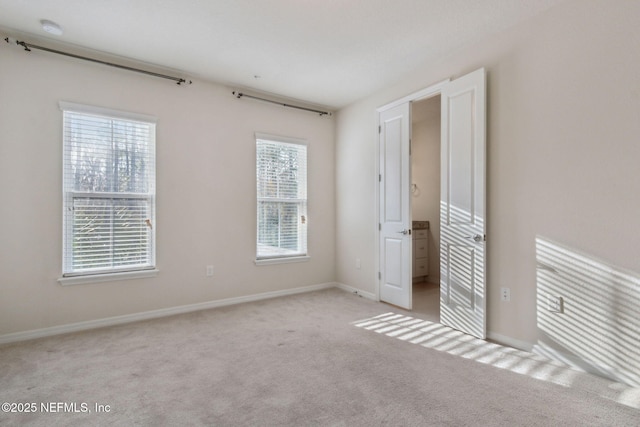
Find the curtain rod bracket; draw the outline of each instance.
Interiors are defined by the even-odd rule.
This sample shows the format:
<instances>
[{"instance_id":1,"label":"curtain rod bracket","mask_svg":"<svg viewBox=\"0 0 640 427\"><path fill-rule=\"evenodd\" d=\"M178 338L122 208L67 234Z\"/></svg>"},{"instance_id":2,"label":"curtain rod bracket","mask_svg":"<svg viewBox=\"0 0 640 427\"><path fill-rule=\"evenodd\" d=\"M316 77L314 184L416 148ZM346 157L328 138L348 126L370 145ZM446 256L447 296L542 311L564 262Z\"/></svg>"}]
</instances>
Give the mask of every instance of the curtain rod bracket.
<instances>
[{"instance_id":1,"label":"curtain rod bracket","mask_svg":"<svg viewBox=\"0 0 640 427\"><path fill-rule=\"evenodd\" d=\"M4 40L6 43L10 44L15 43L15 44L23 47L25 51L29 51L30 52L31 50L25 42L23 40L22 42L9 37L5 37Z\"/></svg>"},{"instance_id":2,"label":"curtain rod bracket","mask_svg":"<svg viewBox=\"0 0 640 427\"><path fill-rule=\"evenodd\" d=\"M21 46L25 48L23 49L26 51L31 52L31 50L27 44L23 41L22 42L16 41L16 44Z\"/></svg>"}]
</instances>

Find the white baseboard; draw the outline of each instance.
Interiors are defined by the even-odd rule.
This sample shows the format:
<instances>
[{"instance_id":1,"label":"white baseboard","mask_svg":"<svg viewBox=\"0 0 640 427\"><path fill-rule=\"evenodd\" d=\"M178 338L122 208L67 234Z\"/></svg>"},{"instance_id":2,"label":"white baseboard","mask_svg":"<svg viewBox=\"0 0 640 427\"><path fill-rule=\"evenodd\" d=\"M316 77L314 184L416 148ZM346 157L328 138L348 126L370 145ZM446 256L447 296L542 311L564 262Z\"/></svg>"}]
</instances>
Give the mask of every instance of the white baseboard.
<instances>
[{"instance_id":1,"label":"white baseboard","mask_svg":"<svg viewBox=\"0 0 640 427\"><path fill-rule=\"evenodd\" d=\"M637 372L623 371L610 366L573 355L551 347L540 342L533 347L532 352L564 363L575 369L602 377L631 386L636 388L640 388L640 376Z\"/></svg>"},{"instance_id":2,"label":"white baseboard","mask_svg":"<svg viewBox=\"0 0 640 427\"><path fill-rule=\"evenodd\" d=\"M486 335L488 339L502 345L504 345L528 352L532 352L534 345L528 342L515 339L510 337L495 333L490 332Z\"/></svg>"},{"instance_id":3,"label":"white baseboard","mask_svg":"<svg viewBox=\"0 0 640 427\"><path fill-rule=\"evenodd\" d=\"M342 290L346 291L347 292L354 293L361 296L374 301L378 301L374 293L363 291L357 288L340 283L336 283L335 286Z\"/></svg>"},{"instance_id":4,"label":"white baseboard","mask_svg":"<svg viewBox=\"0 0 640 427\"><path fill-rule=\"evenodd\" d=\"M117 325L169 316L225 306L303 293L336 287L340 287L338 283L331 282L307 286L296 288L225 299L185 305L149 311L80 322L21 332L0 335L0 345L39 338Z\"/></svg>"},{"instance_id":5,"label":"white baseboard","mask_svg":"<svg viewBox=\"0 0 640 427\"><path fill-rule=\"evenodd\" d=\"M612 367L602 365L550 347L539 342L534 344L498 334L493 333L489 333L488 338L496 343L543 356L549 359L558 361L576 370L602 377L634 387L640 387L640 375L626 372L626 373L619 372Z\"/></svg>"}]
</instances>

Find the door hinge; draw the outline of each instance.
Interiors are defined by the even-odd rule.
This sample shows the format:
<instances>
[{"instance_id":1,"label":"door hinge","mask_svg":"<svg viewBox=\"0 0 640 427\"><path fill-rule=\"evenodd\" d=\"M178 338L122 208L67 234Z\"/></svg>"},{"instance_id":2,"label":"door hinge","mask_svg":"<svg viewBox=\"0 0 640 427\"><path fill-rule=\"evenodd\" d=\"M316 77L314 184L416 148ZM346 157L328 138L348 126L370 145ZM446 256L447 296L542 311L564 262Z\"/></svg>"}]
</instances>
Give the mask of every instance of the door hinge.
<instances>
[{"instance_id":1,"label":"door hinge","mask_svg":"<svg viewBox=\"0 0 640 427\"><path fill-rule=\"evenodd\" d=\"M410 138L409 143L409 154L411 157L412 151L412 141Z\"/></svg>"},{"instance_id":2,"label":"door hinge","mask_svg":"<svg viewBox=\"0 0 640 427\"><path fill-rule=\"evenodd\" d=\"M381 280L382 279L381 272L379 272L378 275L379 280Z\"/></svg>"},{"instance_id":3,"label":"door hinge","mask_svg":"<svg viewBox=\"0 0 640 427\"><path fill-rule=\"evenodd\" d=\"M379 133L381 133L381 125L379 125L378 130L379 128Z\"/></svg>"},{"instance_id":4,"label":"door hinge","mask_svg":"<svg viewBox=\"0 0 640 427\"><path fill-rule=\"evenodd\" d=\"M379 182L381 182L381 174L379 174Z\"/></svg>"},{"instance_id":5,"label":"door hinge","mask_svg":"<svg viewBox=\"0 0 640 427\"><path fill-rule=\"evenodd\" d=\"M379 231L381 231L381 223L379 223Z\"/></svg>"}]
</instances>

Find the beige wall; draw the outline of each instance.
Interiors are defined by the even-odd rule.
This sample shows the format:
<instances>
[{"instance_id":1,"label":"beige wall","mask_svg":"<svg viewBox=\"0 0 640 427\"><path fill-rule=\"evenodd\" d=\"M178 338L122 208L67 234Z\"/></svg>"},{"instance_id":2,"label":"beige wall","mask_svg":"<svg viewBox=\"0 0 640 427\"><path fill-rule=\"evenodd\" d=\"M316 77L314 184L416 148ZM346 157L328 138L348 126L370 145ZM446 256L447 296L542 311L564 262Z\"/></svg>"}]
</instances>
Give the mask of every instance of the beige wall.
<instances>
[{"instance_id":1,"label":"beige wall","mask_svg":"<svg viewBox=\"0 0 640 427\"><path fill-rule=\"evenodd\" d=\"M637 217L640 210L640 143L640 57L636 54L640 41L640 1L568 1L526 23L411 71L402 82L380 91L338 112L335 129L333 119L231 97L229 88L197 81L191 87L40 52L26 53L15 47L0 48L0 291L0 335L163 308L335 281L369 292L376 293L376 108L446 78L460 76L483 66L488 71L488 327L490 335L514 343L539 347L549 353L560 351L588 364L607 365L605 372L639 382L640 366L616 359L638 360L640 290ZM159 274L156 278L63 287L56 282L61 270L61 118L57 103L60 99L157 116L157 229ZM309 249L312 259L307 263L256 267L253 263L255 231L254 130L306 139L309 143ZM565 314L555 316L544 309L544 294L536 301L540 290L565 297ZM511 288L511 303L499 302L498 291L502 286ZM207 263L215 266L215 278L204 277ZM535 270L539 262L550 264L551 269ZM578 274L573 266L584 266Z\"/></svg>"},{"instance_id":2,"label":"beige wall","mask_svg":"<svg viewBox=\"0 0 640 427\"><path fill-rule=\"evenodd\" d=\"M335 280L334 119L254 101L234 98L229 88L200 81L181 87L172 82L36 51L27 53L19 48L2 45L0 52L0 200L0 335L151 310L331 282ZM62 287L57 281L61 274L62 195L61 190L62 132L58 100L63 100L157 116L157 264L161 273L155 278ZM309 262L255 267L255 131L304 139L308 142L309 166ZM205 277L205 265L215 265L214 278Z\"/></svg>"},{"instance_id":3,"label":"beige wall","mask_svg":"<svg viewBox=\"0 0 640 427\"><path fill-rule=\"evenodd\" d=\"M488 74L488 275L488 328L490 335L525 345L539 344L550 336L539 323L537 297L536 238L548 239L629 271L637 278L640 271L638 213L640 209L640 142L640 57L637 53L640 42L640 1L569 1L528 22L449 55L439 62L413 70L403 81L339 111L336 134L337 175L337 281L375 293L376 165L376 108L447 78L460 76L484 66ZM546 344L584 359L567 345L568 339L582 340L577 330L571 330L571 324L588 322L594 306L584 304L584 295L590 292L589 283L571 279L578 290L563 286L558 292L564 293L566 313L558 318L573 320L552 326L566 329ZM615 281L605 281L609 305L597 308L612 320L621 313L621 299L640 301L640 287L629 287L619 296ZM621 335L633 337L640 328L637 304L625 312L626 325ZM499 288L511 287L511 303L499 302ZM636 358L640 354L638 339L626 347ZM359 256L368 268L354 269L352 259ZM599 343L595 339L592 347L597 353Z\"/></svg>"}]
</instances>

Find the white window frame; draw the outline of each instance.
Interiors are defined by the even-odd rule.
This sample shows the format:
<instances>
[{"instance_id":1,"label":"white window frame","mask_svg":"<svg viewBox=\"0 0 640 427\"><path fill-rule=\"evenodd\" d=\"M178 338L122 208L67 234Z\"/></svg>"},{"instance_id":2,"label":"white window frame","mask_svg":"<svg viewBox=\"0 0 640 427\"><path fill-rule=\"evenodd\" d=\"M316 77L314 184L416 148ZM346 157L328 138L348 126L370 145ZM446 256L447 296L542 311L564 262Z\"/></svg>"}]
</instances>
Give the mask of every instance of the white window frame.
<instances>
[{"instance_id":1,"label":"white window frame","mask_svg":"<svg viewBox=\"0 0 640 427\"><path fill-rule=\"evenodd\" d=\"M157 272L155 256L156 250L155 225L155 129L157 121L155 117L141 114L126 112L105 108L60 101L59 106L63 113L63 125L65 124L64 112L74 113L116 120L140 122L150 125L149 146L149 158L153 164L153 169L148 184L150 189L145 193L105 192L81 192L65 187L67 181L66 176L69 170L67 163L69 145L63 130L63 244L62 277L57 280L61 285L69 285L131 279L157 276ZM73 240L73 204L75 198L138 200L142 200L149 205L149 214L150 240L147 261L144 265L139 265L124 267L111 267L87 270L73 270L70 255L72 251L71 247Z\"/></svg>"},{"instance_id":2,"label":"white window frame","mask_svg":"<svg viewBox=\"0 0 640 427\"><path fill-rule=\"evenodd\" d=\"M255 134L256 146L256 169L258 166L258 147L259 141L264 141L272 143L287 145L297 145L305 148L305 167L304 186L305 184L304 198L294 199L282 199L261 197L258 188L258 178L256 175L256 254L255 265L266 265L286 263L304 262L310 259L308 251L308 171L309 156L308 153L308 145L305 140L256 132ZM297 235L298 237L298 246L299 250L292 254L280 253L276 253L268 255L260 251L260 203L269 201L291 203L298 203L299 207L299 211L304 218L299 218Z\"/></svg>"}]
</instances>

